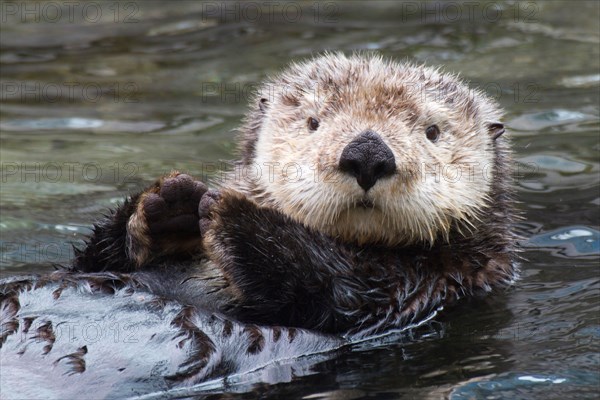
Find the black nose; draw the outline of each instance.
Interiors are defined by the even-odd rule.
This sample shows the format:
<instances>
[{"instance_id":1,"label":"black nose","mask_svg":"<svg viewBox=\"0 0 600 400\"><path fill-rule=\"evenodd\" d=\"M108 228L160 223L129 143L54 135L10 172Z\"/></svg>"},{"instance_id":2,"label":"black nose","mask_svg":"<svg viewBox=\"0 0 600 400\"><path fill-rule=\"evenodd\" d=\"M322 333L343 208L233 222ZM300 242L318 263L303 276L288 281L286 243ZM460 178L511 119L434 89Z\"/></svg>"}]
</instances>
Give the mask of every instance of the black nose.
<instances>
[{"instance_id":1,"label":"black nose","mask_svg":"<svg viewBox=\"0 0 600 400\"><path fill-rule=\"evenodd\" d=\"M391 150L383 141L379 135L371 131L365 131L350 142L344 149L340 158L339 165L340 170L356 177L358 184L367 192L380 178L391 175L395 172L396 168L394 155Z\"/></svg>"}]
</instances>

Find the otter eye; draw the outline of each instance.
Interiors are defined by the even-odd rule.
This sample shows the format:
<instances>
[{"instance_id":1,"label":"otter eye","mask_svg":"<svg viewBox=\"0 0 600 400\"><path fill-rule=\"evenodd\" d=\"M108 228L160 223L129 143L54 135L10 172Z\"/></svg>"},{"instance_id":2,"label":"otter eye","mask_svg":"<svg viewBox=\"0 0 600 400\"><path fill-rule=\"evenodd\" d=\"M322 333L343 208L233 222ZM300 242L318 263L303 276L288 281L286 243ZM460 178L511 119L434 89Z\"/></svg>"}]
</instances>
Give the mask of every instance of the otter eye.
<instances>
[{"instance_id":1,"label":"otter eye","mask_svg":"<svg viewBox=\"0 0 600 400\"><path fill-rule=\"evenodd\" d=\"M428 127L427 127L425 131L427 139L431 141L431 142L435 142L439 139L440 133L439 127L436 125L432 125Z\"/></svg>"},{"instance_id":2,"label":"otter eye","mask_svg":"<svg viewBox=\"0 0 600 400\"><path fill-rule=\"evenodd\" d=\"M316 119L312 117L309 117L307 121L308 126L309 130L314 131L318 129L319 125L319 121Z\"/></svg>"}]
</instances>

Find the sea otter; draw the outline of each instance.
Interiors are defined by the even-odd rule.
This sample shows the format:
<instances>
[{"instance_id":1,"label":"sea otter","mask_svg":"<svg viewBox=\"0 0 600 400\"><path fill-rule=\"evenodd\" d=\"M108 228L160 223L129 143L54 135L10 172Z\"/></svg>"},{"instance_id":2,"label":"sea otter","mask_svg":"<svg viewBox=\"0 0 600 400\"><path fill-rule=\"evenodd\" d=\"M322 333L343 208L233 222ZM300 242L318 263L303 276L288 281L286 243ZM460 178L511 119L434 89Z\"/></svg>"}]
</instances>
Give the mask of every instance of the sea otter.
<instances>
[{"instance_id":1,"label":"sea otter","mask_svg":"<svg viewBox=\"0 0 600 400\"><path fill-rule=\"evenodd\" d=\"M96 226L84 249L77 251L71 270L42 281L58 300L64 288L85 288L93 294L108 286L110 294L133 288L187 307L172 322L196 335L196 343L206 343L201 353L210 355L192 374L196 380L216 373L218 363L213 358L224 348L217 346L215 336L224 335L225 328L208 334L195 313L212 313L221 321L255 327L249 331L245 350L252 355L269 349L276 335L257 326L307 329L349 340L415 324L459 298L505 287L516 279L515 236L510 228L516 217L510 179L510 149L498 106L481 92L467 87L454 76L426 66L396 63L377 56L329 54L289 67L286 71L266 82L258 91L240 131L238 162L224 180L212 183L213 189L188 175L174 171L131 198ZM3 304L8 320L19 321L19 298L36 286L24 281L5 282Z\"/></svg>"}]
</instances>

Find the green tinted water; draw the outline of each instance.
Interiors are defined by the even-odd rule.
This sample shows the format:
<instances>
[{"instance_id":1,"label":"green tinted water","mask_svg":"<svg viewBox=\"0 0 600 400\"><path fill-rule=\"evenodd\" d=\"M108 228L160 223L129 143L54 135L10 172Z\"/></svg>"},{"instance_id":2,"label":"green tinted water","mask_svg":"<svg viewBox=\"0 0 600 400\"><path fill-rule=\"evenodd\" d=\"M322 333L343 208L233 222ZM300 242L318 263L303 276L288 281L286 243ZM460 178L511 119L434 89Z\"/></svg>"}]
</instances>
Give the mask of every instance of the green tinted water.
<instances>
[{"instance_id":1,"label":"green tinted water","mask_svg":"<svg viewBox=\"0 0 600 400\"><path fill-rule=\"evenodd\" d=\"M233 158L234 130L246 108L246 93L266 75L277 71L292 60L305 58L324 50L372 50L397 59L409 59L457 72L495 97L506 110L506 121L519 160L518 193L526 218L520 228L526 235L522 278L509 294L474 304L466 304L412 337L389 338L322 361L311 361L291 375L274 376L275 385L252 383L239 385L240 397L253 397L257 392L271 395L354 398L377 394L378 398L450 396L454 398L593 398L599 390L599 207L600 50L599 2L557 2L400 2L364 3L265 2L260 12L255 3L191 2L95 2L72 6L50 2L0 2L1 35L0 40L1 93L0 130L2 177L0 195L1 275L52 270L51 263L68 263L71 243L81 241L94 219L125 196L175 167L201 177L212 174L219 161Z\"/></svg>"}]
</instances>

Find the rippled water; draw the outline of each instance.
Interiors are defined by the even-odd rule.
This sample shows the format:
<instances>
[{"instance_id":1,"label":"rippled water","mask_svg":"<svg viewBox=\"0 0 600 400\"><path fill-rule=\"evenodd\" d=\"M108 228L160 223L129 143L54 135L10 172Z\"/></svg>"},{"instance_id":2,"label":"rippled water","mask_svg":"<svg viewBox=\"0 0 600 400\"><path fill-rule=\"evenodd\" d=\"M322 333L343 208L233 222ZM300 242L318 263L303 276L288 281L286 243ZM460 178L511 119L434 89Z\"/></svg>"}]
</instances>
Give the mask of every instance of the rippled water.
<instances>
[{"instance_id":1,"label":"rippled water","mask_svg":"<svg viewBox=\"0 0 600 400\"><path fill-rule=\"evenodd\" d=\"M324 50L374 50L397 59L411 59L457 72L498 99L505 109L519 164L515 180L525 218L519 229L525 234L521 281L507 294L463 305L409 335L394 335L364 344L331 357L306 361L292 373L274 372L272 379L233 378L229 387L198 387L196 393L235 391L243 398L261 394L314 398L360 398L375 394L380 398L396 398L401 394L416 398L595 398L600 389L599 317L600 185L600 53L599 2L432 2L425 5L412 2L356 3L268 2L261 13L255 6L213 2L96 2L94 7L68 9L63 2L0 2L2 23L0 41L1 90L0 131L2 176L0 277L30 271L50 271L53 263L66 263L71 256L70 243L77 242L89 231L90 222L124 196L175 167L199 176L212 174L219 161L232 158L234 132L246 107L244 93L267 74L277 71L293 59L300 59Z\"/></svg>"}]
</instances>

